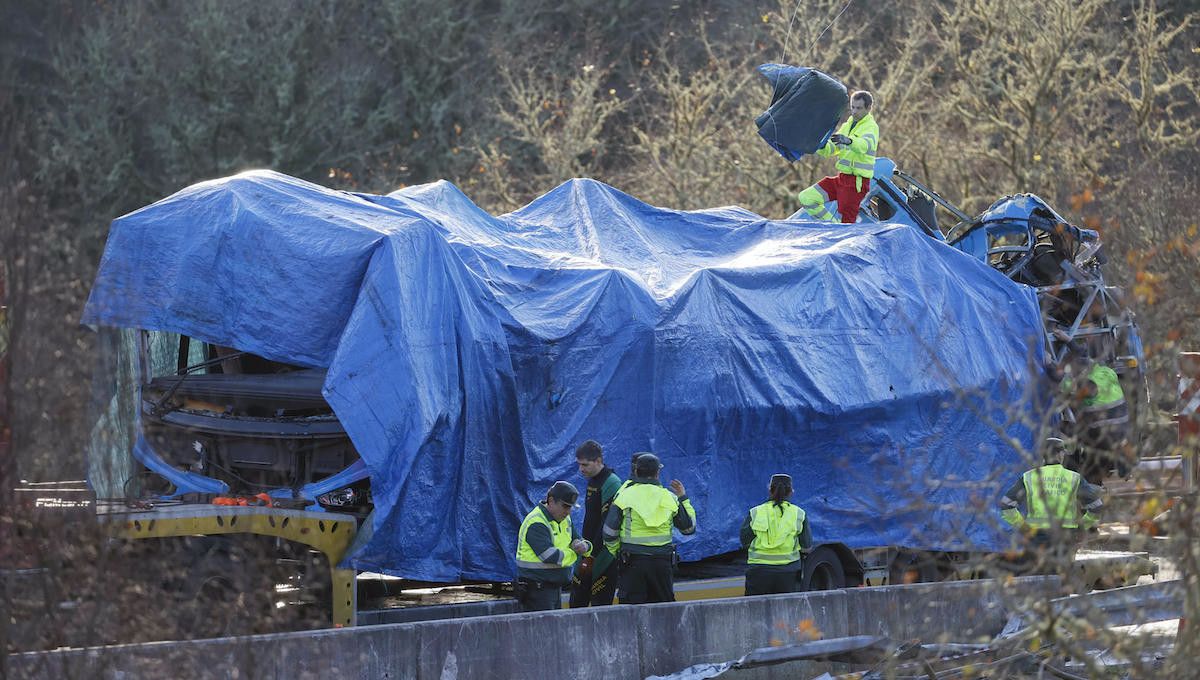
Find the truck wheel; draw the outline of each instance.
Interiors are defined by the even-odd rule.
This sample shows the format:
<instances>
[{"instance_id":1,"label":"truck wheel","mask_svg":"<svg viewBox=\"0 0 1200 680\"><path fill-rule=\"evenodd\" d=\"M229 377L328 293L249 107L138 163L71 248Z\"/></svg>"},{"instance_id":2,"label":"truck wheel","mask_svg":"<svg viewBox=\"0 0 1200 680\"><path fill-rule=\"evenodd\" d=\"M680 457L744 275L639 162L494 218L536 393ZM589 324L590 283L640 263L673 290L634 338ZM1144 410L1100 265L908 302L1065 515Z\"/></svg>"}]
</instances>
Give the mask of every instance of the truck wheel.
<instances>
[{"instance_id":1,"label":"truck wheel","mask_svg":"<svg viewBox=\"0 0 1200 680\"><path fill-rule=\"evenodd\" d=\"M942 580L942 575L934 558L930 555L918 552L901 551L893 561L889 568L889 585L899 585L917 583L928 583Z\"/></svg>"},{"instance_id":2,"label":"truck wheel","mask_svg":"<svg viewBox=\"0 0 1200 680\"><path fill-rule=\"evenodd\" d=\"M846 586L844 566L835 551L828 547L823 546L818 548L804 559L802 591L816 591L840 589Z\"/></svg>"},{"instance_id":3,"label":"truck wheel","mask_svg":"<svg viewBox=\"0 0 1200 680\"><path fill-rule=\"evenodd\" d=\"M272 613L266 591L254 574L249 573L246 561L237 559L226 552L217 552L205 556L197 563L188 566L186 582L175 594L184 639L191 639L246 635L262 632L254 627L270 617Z\"/></svg>"}]
</instances>

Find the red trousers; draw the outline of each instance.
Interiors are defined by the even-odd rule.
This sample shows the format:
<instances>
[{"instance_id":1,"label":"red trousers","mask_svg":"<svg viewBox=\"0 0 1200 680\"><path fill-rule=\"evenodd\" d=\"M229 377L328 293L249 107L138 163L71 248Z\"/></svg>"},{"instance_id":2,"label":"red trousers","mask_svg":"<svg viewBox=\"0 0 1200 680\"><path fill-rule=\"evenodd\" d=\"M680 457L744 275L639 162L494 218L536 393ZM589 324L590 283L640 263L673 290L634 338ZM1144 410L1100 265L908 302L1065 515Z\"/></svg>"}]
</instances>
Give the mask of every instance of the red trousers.
<instances>
[{"instance_id":1,"label":"red trousers","mask_svg":"<svg viewBox=\"0 0 1200 680\"><path fill-rule=\"evenodd\" d=\"M825 177L815 185L831 200L837 200L838 210L842 223L854 223L857 218L861 202L870 188L870 180L843 173L840 173L836 176ZM856 185L861 179L861 191Z\"/></svg>"}]
</instances>

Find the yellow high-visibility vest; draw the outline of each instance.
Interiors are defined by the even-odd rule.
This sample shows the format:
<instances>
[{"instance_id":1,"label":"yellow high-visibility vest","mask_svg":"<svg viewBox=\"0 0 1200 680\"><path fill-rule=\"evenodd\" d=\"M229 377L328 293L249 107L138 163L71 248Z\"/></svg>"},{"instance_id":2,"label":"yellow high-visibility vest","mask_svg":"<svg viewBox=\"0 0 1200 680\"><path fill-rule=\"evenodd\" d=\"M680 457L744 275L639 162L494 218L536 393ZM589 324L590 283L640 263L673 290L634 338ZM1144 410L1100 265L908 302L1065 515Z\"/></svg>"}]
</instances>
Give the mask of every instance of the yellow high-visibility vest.
<instances>
[{"instance_id":1,"label":"yellow high-visibility vest","mask_svg":"<svg viewBox=\"0 0 1200 680\"><path fill-rule=\"evenodd\" d=\"M791 563L800 559L799 539L806 515L802 509L785 501L777 507L772 500L750 509L750 526L755 536L748 549L748 564L782 565Z\"/></svg>"}]
</instances>

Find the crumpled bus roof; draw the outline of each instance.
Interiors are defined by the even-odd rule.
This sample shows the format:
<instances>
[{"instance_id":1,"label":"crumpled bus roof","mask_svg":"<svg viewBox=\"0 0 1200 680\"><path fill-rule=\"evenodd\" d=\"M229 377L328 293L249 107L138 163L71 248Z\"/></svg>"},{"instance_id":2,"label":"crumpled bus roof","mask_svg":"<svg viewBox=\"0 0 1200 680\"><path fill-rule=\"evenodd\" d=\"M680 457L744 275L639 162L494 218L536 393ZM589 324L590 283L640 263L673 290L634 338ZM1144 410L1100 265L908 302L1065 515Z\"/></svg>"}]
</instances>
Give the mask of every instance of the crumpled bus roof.
<instances>
[{"instance_id":1,"label":"crumpled bus roof","mask_svg":"<svg viewBox=\"0 0 1200 680\"><path fill-rule=\"evenodd\" d=\"M348 560L357 568L430 581L512 579L517 529L524 515L558 478L580 483L572 451L586 438L603 443L607 462L624 477L631 452L649 450L662 457L664 477L682 479L697 509L699 530L679 540L684 561L737 549L738 528L748 508L764 500L770 474L789 472L818 541L842 541L853 547L900 545L929 549L997 549L1005 543L991 506L1020 458L999 432L1030 441L1003 413L1031 383L1030 361L1041 359L1041 327L1035 294L964 254L899 224L848 225L768 220L738 207L682 211L652 207L597 181L572 179L511 214L490 216L447 181L412 187L384 196L345 193L263 170L198 184L114 221L83 322L175 332L289 363L329 369L323 391L369 468L376 511L373 538Z\"/></svg>"}]
</instances>

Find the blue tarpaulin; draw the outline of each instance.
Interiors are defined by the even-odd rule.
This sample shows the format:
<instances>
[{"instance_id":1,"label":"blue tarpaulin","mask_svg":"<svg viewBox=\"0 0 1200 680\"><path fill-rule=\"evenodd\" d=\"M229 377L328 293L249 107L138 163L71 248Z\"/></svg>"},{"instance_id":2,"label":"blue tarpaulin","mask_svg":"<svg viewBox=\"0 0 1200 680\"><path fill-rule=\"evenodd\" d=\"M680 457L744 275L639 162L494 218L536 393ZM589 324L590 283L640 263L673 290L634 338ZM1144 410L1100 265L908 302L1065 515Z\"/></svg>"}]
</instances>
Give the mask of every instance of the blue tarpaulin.
<instances>
[{"instance_id":1,"label":"blue tarpaulin","mask_svg":"<svg viewBox=\"0 0 1200 680\"><path fill-rule=\"evenodd\" d=\"M758 133L768 144L790 162L794 161L823 147L842 120L848 104L847 89L839 81L815 69L772 63L759 66L758 70L772 86L772 98L769 108L755 119Z\"/></svg>"},{"instance_id":2,"label":"blue tarpaulin","mask_svg":"<svg viewBox=\"0 0 1200 680\"><path fill-rule=\"evenodd\" d=\"M597 181L571 180L513 213L493 217L444 181L377 196L335 191L276 173L255 171L194 186L114 221L83 322L176 332L292 364L328 368L324 392L370 470L376 512L373 538L350 559L357 568L424 580L511 579L519 521L556 478L578 482L572 451L585 438L603 443L609 463L624 477L631 452L648 449L662 457L664 477L683 480L697 509L699 530L681 541L681 557L689 561L735 549L745 510L764 500L771 473L790 473L817 540L934 549L1000 548L1004 543L992 505L1019 460L1002 435L1028 438L1004 414L1030 382L1030 346L1040 360L1041 327L1035 294L981 263L902 224L837 225L768 220L738 207L686 212L652 207Z\"/></svg>"}]
</instances>

